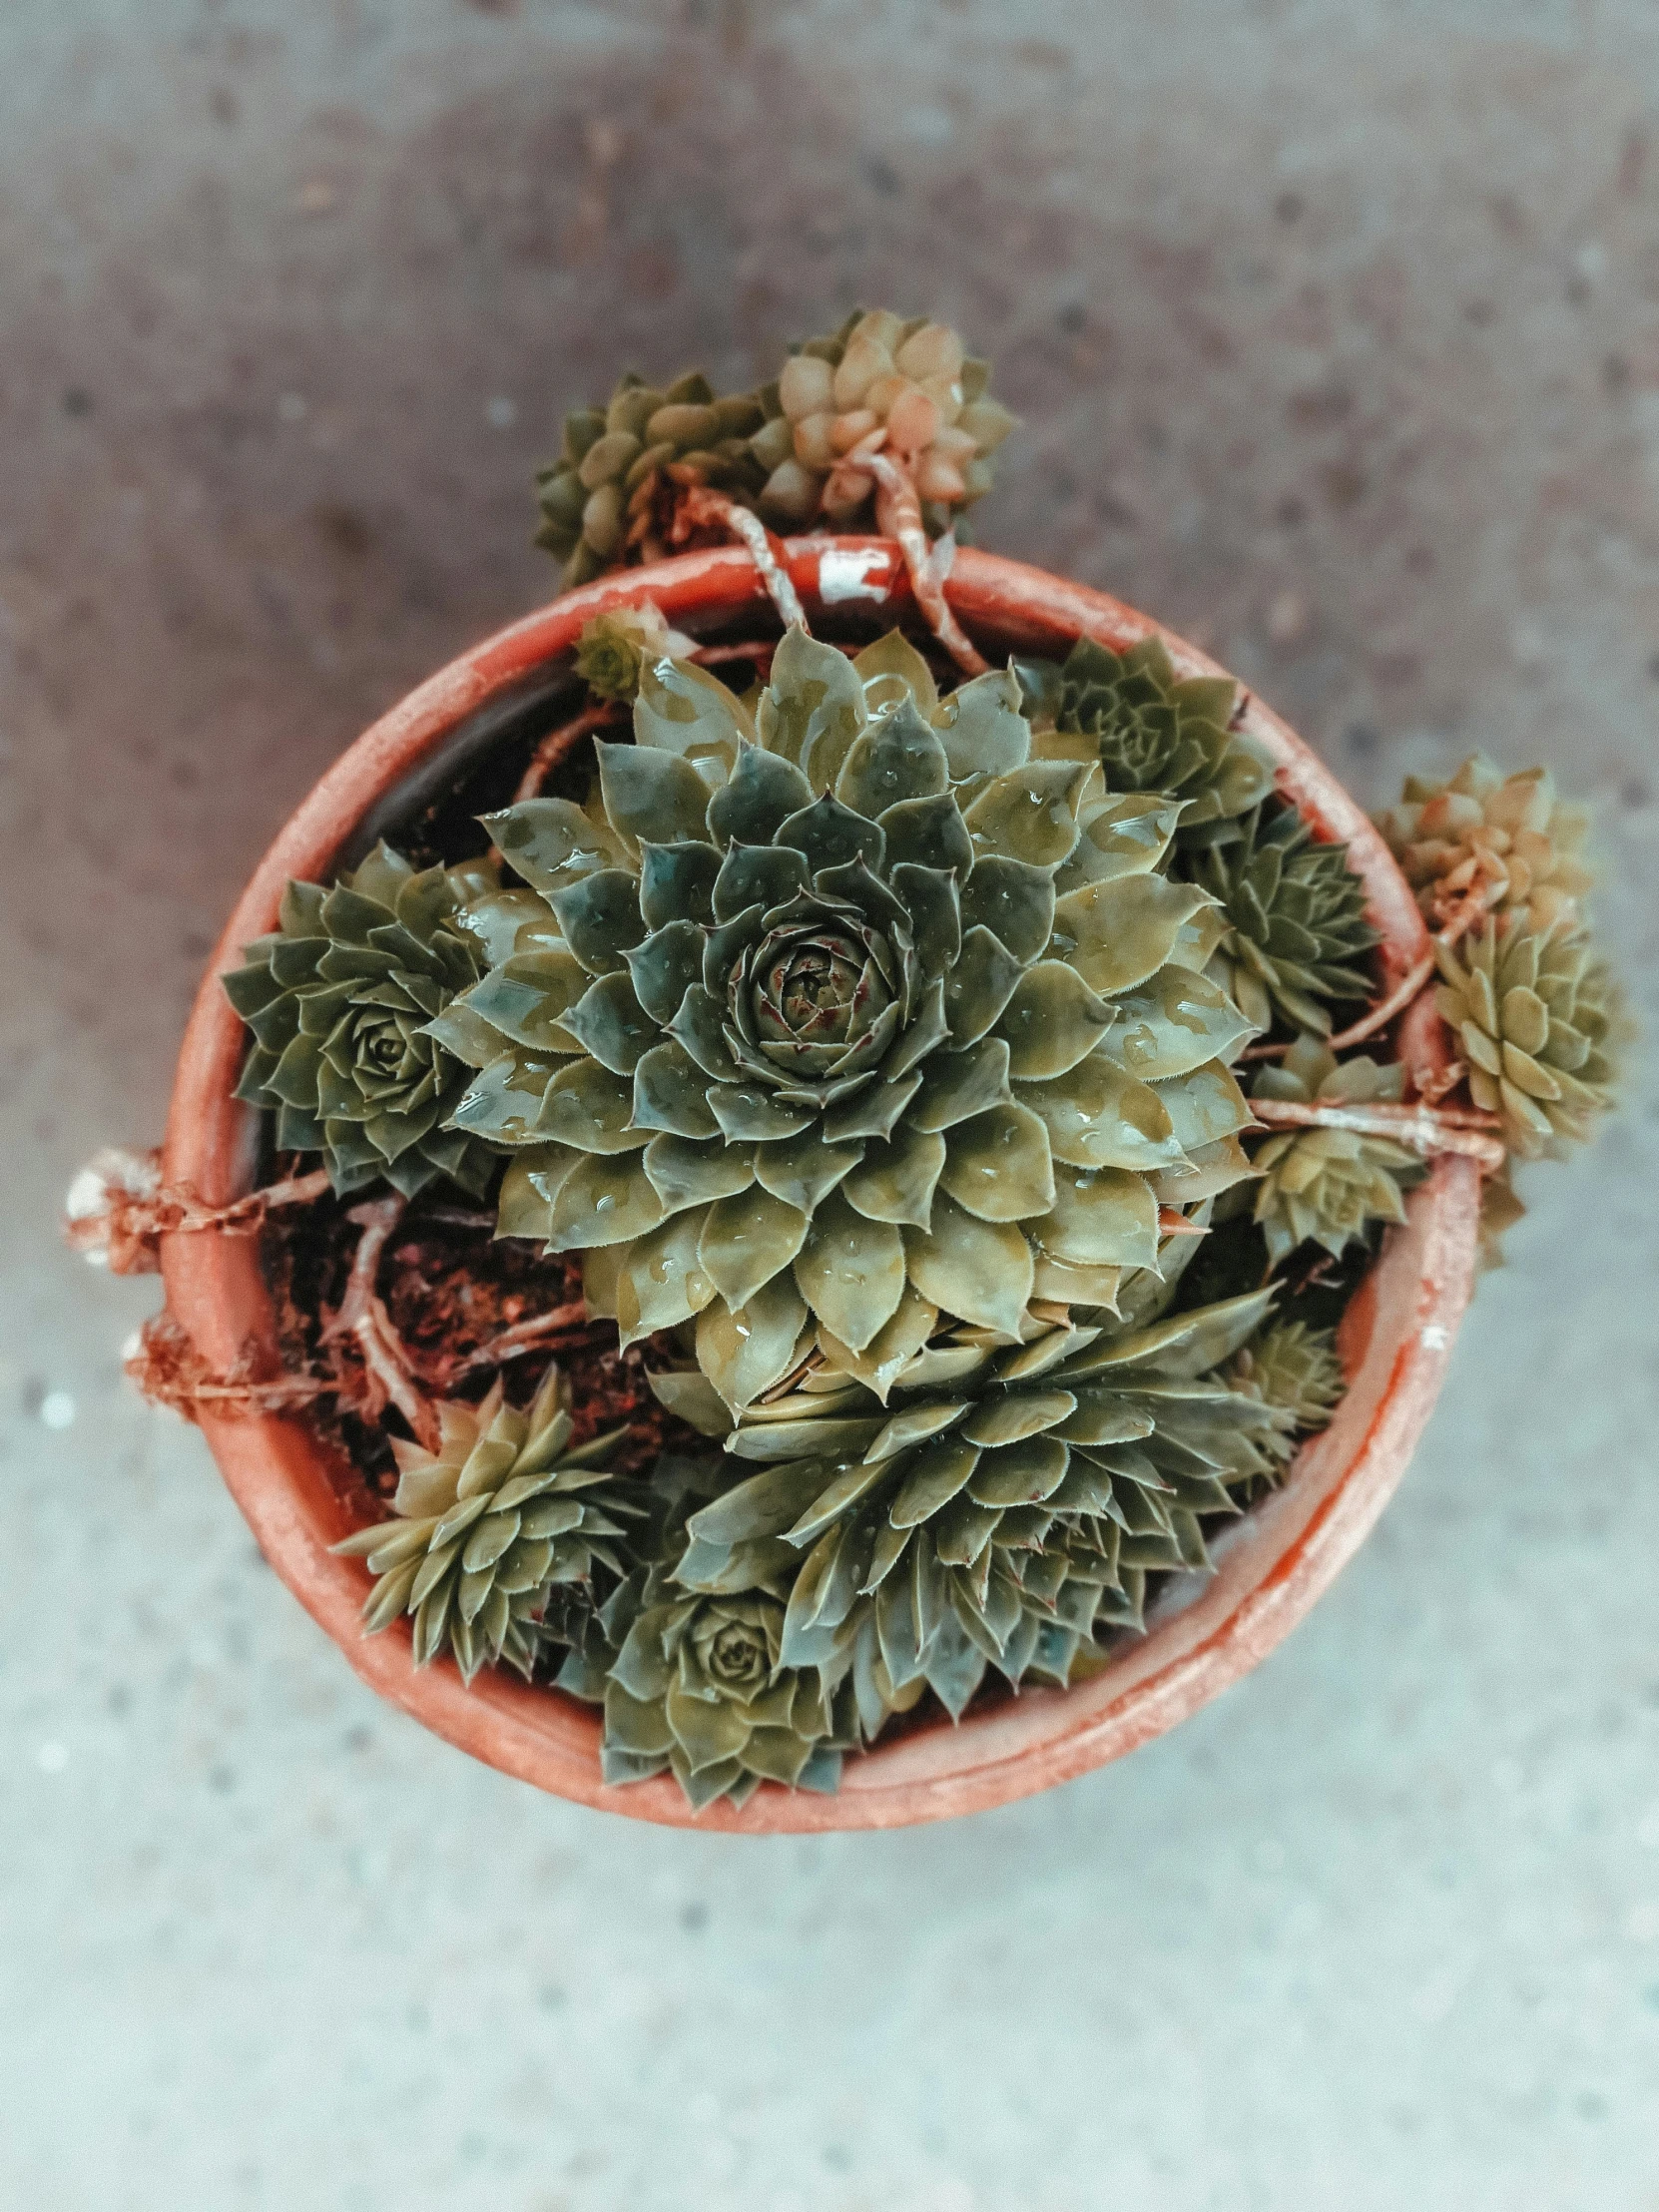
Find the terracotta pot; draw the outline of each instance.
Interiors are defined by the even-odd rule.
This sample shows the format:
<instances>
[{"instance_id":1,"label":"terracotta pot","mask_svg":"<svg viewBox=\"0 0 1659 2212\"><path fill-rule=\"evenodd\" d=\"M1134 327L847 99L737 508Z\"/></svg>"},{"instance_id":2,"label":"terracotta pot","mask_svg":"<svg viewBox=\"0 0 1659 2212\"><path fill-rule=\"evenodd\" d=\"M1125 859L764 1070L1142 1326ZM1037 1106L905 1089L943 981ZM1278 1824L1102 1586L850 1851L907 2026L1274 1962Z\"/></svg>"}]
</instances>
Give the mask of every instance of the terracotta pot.
<instances>
[{"instance_id":1,"label":"terracotta pot","mask_svg":"<svg viewBox=\"0 0 1659 2212\"><path fill-rule=\"evenodd\" d=\"M1151 1616L1148 1631L1084 1684L1064 1692L1036 1688L955 1726L941 1722L847 1762L839 1795L826 1797L764 1785L741 1813L723 1801L695 1818L701 1828L769 1833L891 1827L955 1816L1027 1795L1107 1762L1169 1729L1255 1665L1301 1619L1357 1549L1398 1482L1432 1404L1472 1282L1479 1185L1471 1162L1446 1158L1420 1186L1346 1318L1342 1346L1353 1383L1331 1426L1301 1453L1286 1484L1216 1544L1217 1573L1172 1583ZM287 878L322 879L388 809L444 778L539 690L592 613L649 592L675 627L707 632L740 617L763 597L747 552L723 549L692 554L573 592L482 643L428 681L367 731L319 782L274 842L238 903L204 980L181 1051L165 1152L166 1180L221 1205L253 1187L258 1117L232 1098L245 1035L217 980L247 941L273 928ZM600 1784L596 1710L498 1671L466 1690L447 1662L415 1672L406 1630L361 1637L362 1568L327 1551L348 1526L319 1451L301 1419L208 1417L202 1425L225 1478L273 1566L368 1683L456 1746L555 1795L654 1822L691 1826L694 1818L670 1776L617 1789ZM987 651L1055 649L1082 632L1120 648L1158 627L1114 599L1006 559L962 551L948 585L955 612ZM1244 726L1277 761L1279 785L1323 834L1347 839L1367 886L1390 983L1426 949L1422 921L1380 836L1326 768L1273 713L1252 699ZM248 1343L270 1344L272 1319L253 1240L198 1234L165 1239L162 1265L171 1309L213 1368L226 1370ZM852 610L882 628L910 609L908 587L893 547L880 540L796 540L789 565L810 617ZM1219 673L1207 657L1165 632L1177 664L1191 673Z\"/></svg>"}]
</instances>

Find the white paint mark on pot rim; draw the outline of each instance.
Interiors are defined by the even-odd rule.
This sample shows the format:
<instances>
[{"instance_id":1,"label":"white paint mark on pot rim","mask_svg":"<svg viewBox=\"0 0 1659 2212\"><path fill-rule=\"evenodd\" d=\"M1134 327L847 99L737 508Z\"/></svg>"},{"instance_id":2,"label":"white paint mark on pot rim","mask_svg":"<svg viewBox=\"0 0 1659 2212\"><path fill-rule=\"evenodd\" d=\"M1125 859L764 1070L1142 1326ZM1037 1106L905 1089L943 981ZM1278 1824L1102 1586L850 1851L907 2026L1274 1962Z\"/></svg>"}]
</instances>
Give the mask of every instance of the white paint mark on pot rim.
<instances>
[{"instance_id":1,"label":"white paint mark on pot rim","mask_svg":"<svg viewBox=\"0 0 1659 2212\"><path fill-rule=\"evenodd\" d=\"M821 554L819 562L820 597L826 605L857 599L884 601L888 595L887 571L890 557L881 548L830 548ZM871 581L872 572L880 572L881 581Z\"/></svg>"}]
</instances>

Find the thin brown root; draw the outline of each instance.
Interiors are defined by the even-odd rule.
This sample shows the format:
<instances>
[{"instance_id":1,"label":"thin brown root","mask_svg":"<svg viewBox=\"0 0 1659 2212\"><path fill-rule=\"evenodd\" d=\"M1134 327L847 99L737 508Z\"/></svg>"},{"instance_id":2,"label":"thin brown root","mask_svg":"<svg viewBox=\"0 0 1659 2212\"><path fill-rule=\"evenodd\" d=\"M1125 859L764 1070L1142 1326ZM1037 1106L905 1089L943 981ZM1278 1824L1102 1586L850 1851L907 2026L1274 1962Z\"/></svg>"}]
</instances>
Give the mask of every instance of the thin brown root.
<instances>
[{"instance_id":1,"label":"thin brown root","mask_svg":"<svg viewBox=\"0 0 1659 2212\"><path fill-rule=\"evenodd\" d=\"M753 664L762 683L769 679L777 641L769 640L698 647L691 657L699 666L712 667L747 661Z\"/></svg>"},{"instance_id":2,"label":"thin brown root","mask_svg":"<svg viewBox=\"0 0 1659 2212\"><path fill-rule=\"evenodd\" d=\"M919 497L911 472L892 454L859 446L850 451L839 466L853 483L860 475L872 478L876 488L876 520L882 534L896 540L904 558L914 598L934 635L965 675L985 674L989 665L963 632L945 598L941 566L934 548L929 545L922 523ZM942 541L953 551L952 541Z\"/></svg>"},{"instance_id":3,"label":"thin brown root","mask_svg":"<svg viewBox=\"0 0 1659 2212\"><path fill-rule=\"evenodd\" d=\"M355 1343L364 1368L366 1415L375 1417L388 1402L395 1404L418 1439L430 1449L436 1449L440 1438L439 1421L430 1402L416 1385L411 1359L374 1288L381 1256L404 1211L406 1200L396 1193L353 1209L346 1217L363 1229L340 1306L317 1340L324 1345L351 1338Z\"/></svg>"},{"instance_id":4,"label":"thin brown root","mask_svg":"<svg viewBox=\"0 0 1659 2212\"><path fill-rule=\"evenodd\" d=\"M614 704L587 708L571 720L544 736L535 749L514 794L514 805L537 797L546 778L588 734L623 720L623 711Z\"/></svg>"},{"instance_id":5,"label":"thin brown root","mask_svg":"<svg viewBox=\"0 0 1659 2212\"><path fill-rule=\"evenodd\" d=\"M205 1207L191 1192L162 1185L159 1149L141 1153L117 1147L100 1151L74 1179L67 1198L63 1230L67 1243L91 1263L119 1274L158 1273L161 1236L211 1232L239 1236L258 1234L272 1208L311 1203L326 1193L330 1182L326 1169L284 1179L222 1207Z\"/></svg>"},{"instance_id":6,"label":"thin brown root","mask_svg":"<svg viewBox=\"0 0 1659 2212\"><path fill-rule=\"evenodd\" d=\"M683 543L699 529L725 528L748 548L767 593L787 629L795 624L807 629L805 611L788 571L782 542L771 534L756 514L740 506L728 496L700 483L684 485L676 505L672 534L674 543Z\"/></svg>"},{"instance_id":7,"label":"thin brown root","mask_svg":"<svg viewBox=\"0 0 1659 2212\"><path fill-rule=\"evenodd\" d=\"M255 1353L247 1351L224 1376L214 1374L182 1327L166 1309L143 1324L137 1344L123 1361L126 1377L150 1402L169 1406L190 1421L199 1421L203 1409L230 1416L292 1410L336 1391L334 1382L298 1375L259 1378Z\"/></svg>"}]
</instances>

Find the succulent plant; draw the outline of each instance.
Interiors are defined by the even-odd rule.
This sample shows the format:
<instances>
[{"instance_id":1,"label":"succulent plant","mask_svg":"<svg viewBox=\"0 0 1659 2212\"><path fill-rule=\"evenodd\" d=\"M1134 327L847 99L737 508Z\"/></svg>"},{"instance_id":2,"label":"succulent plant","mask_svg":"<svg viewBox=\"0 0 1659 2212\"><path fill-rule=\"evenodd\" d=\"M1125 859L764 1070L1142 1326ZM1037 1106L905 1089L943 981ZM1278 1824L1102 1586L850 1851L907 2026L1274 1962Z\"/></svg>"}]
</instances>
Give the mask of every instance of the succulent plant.
<instances>
[{"instance_id":1,"label":"succulent plant","mask_svg":"<svg viewBox=\"0 0 1659 2212\"><path fill-rule=\"evenodd\" d=\"M822 1667L833 1682L849 1658L863 1732L872 1736L893 1701L923 1682L958 1716L992 1664L1015 1684L1030 1673L1062 1685L1097 1629L1140 1626L1147 1571L1208 1565L1201 1517L1235 1510L1230 1486L1268 1476L1287 1416L1217 1372L1257 1329L1275 1294L1271 1289L1159 1321L1098 1319L1087 1327L1032 1322L1016 1349L986 1343L984 1332L953 1330L926 1346L895 1379L887 1404L858 1382L824 1370L783 1397L755 1408L727 1442L734 1459L762 1462L760 1470L693 1514L675 1578L694 1589L731 1590L793 1572L779 1650L781 1664ZM1167 1295L1149 1273L1136 1284Z\"/></svg>"},{"instance_id":2,"label":"succulent plant","mask_svg":"<svg viewBox=\"0 0 1659 2212\"><path fill-rule=\"evenodd\" d=\"M589 804L541 799L488 819L496 843L526 885L480 898L466 915L493 965L431 1031L480 1071L449 1117L455 1130L520 1152L502 1187L500 1230L609 1256L587 1267L589 1301L617 1312L625 1344L696 1318L697 1358L735 1411L780 1382L816 1344L853 1373L875 1372L927 1340L943 1312L1016 1341L1031 1297L1109 1303L1122 1270L1155 1258L1159 1203L1193 1203L1250 1171L1236 1139L1250 1112L1227 1066L1251 1027L1202 969L1216 945L1208 893L1160 874L1177 811L1153 796L1106 797L1091 764L1035 758L1012 676L991 672L940 701L921 656L894 635L850 660L795 630L783 640L755 720L717 680L684 662L648 666L635 711L635 744L601 745Z\"/></svg>"},{"instance_id":3,"label":"succulent plant","mask_svg":"<svg viewBox=\"0 0 1659 2212\"><path fill-rule=\"evenodd\" d=\"M1454 949L1437 942L1435 954L1442 980L1435 1003L1459 1042L1475 1106L1502 1115L1504 1140L1520 1159L1561 1154L1568 1142L1587 1140L1597 1117L1612 1106L1616 1049L1625 1031L1620 992L1589 938L1568 920L1539 927L1522 907L1488 922Z\"/></svg>"},{"instance_id":4,"label":"succulent plant","mask_svg":"<svg viewBox=\"0 0 1659 2212\"><path fill-rule=\"evenodd\" d=\"M603 701L632 704L639 691L642 667L648 661L692 654L693 641L670 628L658 605L649 599L593 617L582 629L574 656L574 669L592 694Z\"/></svg>"},{"instance_id":5,"label":"succulent plant","mask_svg":"<svg viewBox=\"0 0 1659 2212\"><path fill-rule=\"evenodd\" d=\"M1242 821L1272 793L1273 779L1269 764L1229 728L1240 703L1240 688L1232 678L1180 677L1161 638L1152 635L1122 653L1080 637L1063 665L1040 661L1019 664L1021 682L1034 722L1052 727L1060 741L1051 750L1100 760L1111 792L1154 793L1182 803L1181 837L1184 846L1231 841L1243 834Z\"/></svg>"},{"instance_id":6,"label":"succulent plant","mask_svg":"<svg viewBox=\"0 0 1659 2212\"><path fill-rule=\"evenodd\" d=\"M857 311L831 336L813 339L792 354L776 386L761 393L770 418L751 440L751 449L768 474L759 502L762 513L782 527L804 527L820 518L844 531L867 521L872 489L870 477L840 463L857 450L886 450L910 469L921 501L924 526L935 536L991 485L991 458L1016 418L986 394L987 363L968 359L956 331L920 316L907 321L888 311Z\"/></svg>"},{"instance_id":7,"label":"succulent plant","mask_svg":"<svg viewBox=\"0 0 1659 2212\"><path fill-rule=\"evenodd\" d=\"M1270 800L1241 819L1239 839L1200 850L1192 856L1192 875L1217 897L1230 925L1210 971L1260 1029L1270 1028L1276 1008L1294 1028L1324 1035L1334 1027L1329 1002L1367 998L1373 988L1364 960L1381 935L1366 919L1366 885L1348 864L1346 844L1314 842L1311 829L1293 806Z\"/></svg>"},{"instance_id":8,"label":"succulent plant","mask_svg":"<svg viewBox=\"0 0 1659 2212\"><path fill-rule=\"evenodd\" d=\"M1316 1330L1302 1322L1284 1322L1265 1327L1238 1353L1229 1375L1235 1385L1260 1397L1268 1405L1289 1416L1288 1426L1262 1438L1262 1449L1282 1464L1291 1458L1301 1437L1326 1427L1348 1387L1332 1330Z\"/></svg>"},{"instance_id":9,"label":"succulent plant","mask_svg":"<svg viewBox=\"0 0 1659 2212\"><path fill-rule=\"evenodd\" d=\"M1580 854L1589 824L1586 812L1557 802L1552 775L1541 767L1506 777L1486 757L1475 753L1446 781L1407 777L1400 805L1375 817L1430 922L1442 924L1465 896L1473 894L1495 910L1527 905L1536 928L1577 920L1577 901L1594 879Z\"/></svg>"},{"instance_id":10,"label":"succulent plant","mask_svg":"<svg viewBox=\"0 0 1659 2212\"><path fill-rule=\"evenodd\" d=\"M663 390L647 385L636 373L623 376L605 407L578 409L566 417L561 458L537 473L538 495L544 520L536 541L562 562L566 589L631 562L659 560L667 549L661 505L666 483L706 483L751 503L765 481L765 471L749 450L749 438L763 422L762 403L751 394L717 395L705 375L689 371Z\"/></svg>"},{"instance_id":11,"label":"succulent plant","mask_svg":"<svg viewBox=\"0 0 1659 2212\"><path fill-rule=\"evenodd\" d=\"M1312 1239L1337 1258L1376 1221L1403 1222L1403 1191L1421 1177L1422 1163L1415 1153L1387 1139L1328 1126L1271 1135L1254 1153L1254 1167L1263 1178L1256 1195L1254 1216L1265 1232L1271 1267L1276 1267L1301 1244ZM1319 1038L1303 1036L1279 1063L1265 1065L1254 1080L1253 1098L1359 1106L1401 1098L1404 1070L1397 1064L1380 1065L1365 1054L1339 1062Z\"/></svg>"},{"instance_id":12,"label":"succulent plant","mask_svg":"<svg viewBox=\"0 0 1659 2212\"><path fill-rule=\"evenodd\" d=\"M605 1466L620 1431L567 1450L573 1427L557 1367L550 1367L530 1408L521 1412L505 1401L499 1379L477 1408L456 1400L438 1405L441 1433L438 1451L390 1437L400 1472L393 1503L395 1519L356 1532L331 1548L340 1555L362 1558L377 1578L363 1609L364 1633L377 1633L405 1614L414 1617L414 1661L419 1666L448 1651L468 1684L482 1665L505 1660L529 1678L539 1642L537 1624L555 1585L591 1584L597 1564L619 1579L627 1570L627 1556L616 1548L626 1520L642 1510Z\"/></svg>"},{"instance_id":13,"label":"succulent plant","mask_svg":"<svg viewBox=\"0 0 1659 2212\"><path fill-rule=\"evenodd\" d=\"M476 939L454 922L463 903L493 888L493 875L480 863L417 870L383 843L331 888L290 881L281 901L278 930L245 947L247 964L222 978L228 995L255 1039L235 1095L252 1104L276 1109L276 1144L281 1150L320 1151L338 1193L383 1177L408 1197L442 1174L474 1195L483 1195L495 1166L490 1147L445 1124L470 1082L471 1067L434 1038L427 1025L484 971Z\"/></svg>"}]
</instances>

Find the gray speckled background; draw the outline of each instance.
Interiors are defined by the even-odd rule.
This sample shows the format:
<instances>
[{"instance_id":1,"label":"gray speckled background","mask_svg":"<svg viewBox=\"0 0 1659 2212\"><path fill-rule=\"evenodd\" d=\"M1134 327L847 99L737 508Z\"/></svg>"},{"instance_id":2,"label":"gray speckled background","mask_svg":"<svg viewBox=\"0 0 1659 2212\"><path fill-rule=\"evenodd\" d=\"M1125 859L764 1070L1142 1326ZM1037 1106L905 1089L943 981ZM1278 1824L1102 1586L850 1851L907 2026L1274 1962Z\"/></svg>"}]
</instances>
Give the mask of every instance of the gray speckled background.
<instances>
[{"instance_id":1,"label":"gray speckled background","mask_svg":"<svg viewBox=\"0 0 1659 2212\"><path fill-rule=\"evenodd\" d=\"M377 1706L263 1567L197 1436L125 1392L118 1350L157 1290L87 1276L53 1244L61 1188L99 1140L159 1134L179 1025L220 919L263 845L327 760L410 682L547 591L525 490L562 407L622 364L746 373L859 297L931 305L965 322L1026 419L981 537L1119 591L1205 642L1291 717L1367 799L1478 742L1513 766L1541 757L1602 803L1607 922L1632 970L1655 957L1659 669L1659 16L1647 0L1002 0L561 5L545 0L9 0L0 16L0 769L6 1270L0 1341L0 2201L36 2212L372 2212L415 2205L508 2212L1087 2212L1105 2205L1169 2212L1652 2212L1659 2203L1659 1527L1654 1375L1656 1107L1650 1079L1584 1166L1541 1173L1507 1273L1488 1281L1413 1473L1362 1558L1288 1647L1175 1737L1060 1793L941 1831L753 1845L648 1830L539 1800Z\"/></svg>"}]
</instances>

